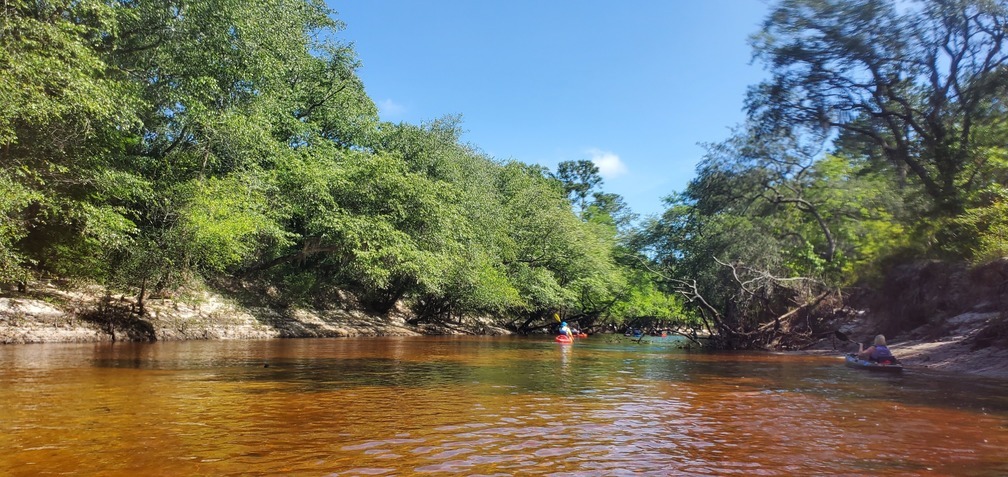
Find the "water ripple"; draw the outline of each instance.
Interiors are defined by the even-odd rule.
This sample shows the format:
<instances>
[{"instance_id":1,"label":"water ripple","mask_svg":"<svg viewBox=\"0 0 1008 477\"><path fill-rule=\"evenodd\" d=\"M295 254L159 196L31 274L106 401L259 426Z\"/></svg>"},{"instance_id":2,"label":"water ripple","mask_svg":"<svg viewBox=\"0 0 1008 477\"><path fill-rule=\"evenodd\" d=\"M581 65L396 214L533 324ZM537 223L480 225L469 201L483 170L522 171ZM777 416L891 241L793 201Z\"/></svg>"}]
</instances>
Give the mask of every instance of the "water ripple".
<instances>
[{"instance_id":1,"label":"water ripple","mask_svg":"<svg viewBox=\"0 0 1008 477\"><path fill-rule=\"evenodd\" d=\"M18 348L0 348L0 401L5 404L0 433L0 474L137 475L413 475L417 474L610 476L629 475L811 475L834 474L995 476L1008 474L1003 448L1008 448L1008 388L1000 384L930 376L865 377L822 358L769 355L676 353L664 348L582 343L564 350L551 343L522 340L305 340L221 345L212 343L158 344L142 351L67 347L40 366L36 358L4 357Z\"/></svg>"}]
</instances>

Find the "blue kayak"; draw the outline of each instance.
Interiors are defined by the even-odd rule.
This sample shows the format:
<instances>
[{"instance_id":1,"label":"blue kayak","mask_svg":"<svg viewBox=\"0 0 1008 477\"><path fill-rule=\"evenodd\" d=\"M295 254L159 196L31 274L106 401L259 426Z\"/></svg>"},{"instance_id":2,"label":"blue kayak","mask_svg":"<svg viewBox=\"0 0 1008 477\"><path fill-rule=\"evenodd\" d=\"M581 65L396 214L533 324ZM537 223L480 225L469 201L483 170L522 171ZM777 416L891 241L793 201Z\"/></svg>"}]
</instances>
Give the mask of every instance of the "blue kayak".
<instances>
[{"instance_id":1,"label":"blue kayak","mask_svg":"<svg viewBox=\"0 0 1008 477\"><path fill-rule=\"evenodd\" d=\"M875 371L884 371L897 372L902 371L903 365L896 361L892 363L882 363L870 361L858 358L855 354L847 354L845 357L845 364L850 367Z\"/></svg>"}]
</instances>

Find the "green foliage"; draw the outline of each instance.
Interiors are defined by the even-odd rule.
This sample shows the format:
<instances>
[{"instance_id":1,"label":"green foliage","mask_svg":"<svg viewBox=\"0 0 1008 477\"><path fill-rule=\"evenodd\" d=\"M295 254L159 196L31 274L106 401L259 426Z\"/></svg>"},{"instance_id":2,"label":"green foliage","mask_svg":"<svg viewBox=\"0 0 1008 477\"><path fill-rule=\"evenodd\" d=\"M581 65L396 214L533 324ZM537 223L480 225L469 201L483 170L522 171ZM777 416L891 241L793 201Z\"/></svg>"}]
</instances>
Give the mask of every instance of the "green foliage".
<instances>
[{"instance_id":1,"label":"green foliage","mask_svg":"<svg viewBox=\"0 0 1008 477\"><path fill-rule=\"evenodd\" d=\"M801 275L805 271L816 271L816 275L830 277L833 284L840 285L852 283L867 274L871 274L878 262L898 250L907 246L910 236L906 222L911 220L905 209L903 201L893 186L893 177L885 173L873 172L870 163L854 160L838 155L827 155L813 164L810 175L811 179L810 193L821 205L824 217L831 225L836 243L837 251L832 264L822 263L815 267L795 270L795 275Z\"/></svg>"},{"instance_id":2,"label":"green foliage","mask_svg":"<svg viewBox=\"0 0 1008 477\"><path fill-rule=\"evenodd\" d=\"M800 127L839 131L870 146L881 167L898 167L928 195L935 213L948 217L962 212L973 194L991 184L983 174L988 157L978 149L994 144L978 133L1003 119L1004 73L1008 58L1002 26L1008 18L1005 4L983 0L944 1L928 0L902 6L892 0L783 0L774 5L761 30L752 40L756 57L766 62L772 78L750 89L747 105L751 118L766 132Z\"/></svg>"},{"instance_id":3,"label":"green foliage","mask_svg":"<svg viewBox=\"0 0 1008 477\"><path fill-rule=\"evenodd\" d=\"M110 66L101 51L104 33L116 29L113 6L95 2L34 2L16 1L5 3L0 30L0 110L0 175L11 182L4 187L12 192L5 216L10 217L6 237L18 237L5 254L7 266L18 267L21 278L29 270L75 276L107 276L108 265L103 260L110 250L129 241L130 222L125 209L105 195L121 175L112 161L119 147L121 131L137 125L135 88Z\"/></svg>"},{"instance_id":4,"label":"green foliage","mask_svg":"<svg viewBox=\"0 0 1008 477\"><path fill-rule=\"evenodd\" d=\"M640 269L632 271L625 290L610 312L616 317L616 322L622 322L625 317L648 317L664 320L685 321L685 313L682 307L681 300L674 295L660 289L651 273Z\"/></svg>"},{"instance_id":5,"label":"green foliage","mask_svg":"<svg viewBox=\"0 0 1008 477\"><path fill-rule=\"evenodd\" d=\"M0 76L0 144L13 145L30 141L32 148L44 153L63 151L99 133L105 123L127 124L132 122L129 87L112 74L99 52L102 34L115 28L112 7L100 2L41 2L14 0L3 5L3 20L0 24L0 68L5 73ZM14 158L23 152L15 150Z\"/></svg>"},{"instance_id":6,"label":"green foliage","mask_svg":"<svg viewBox=\"0 0 1008 477\"><path fill-rule=\"evenodd\" d=\"M0 171L0 190L5 191L0 196L0 282L7 282L24 281L28 274L26 259L22 251L16 246L27 234L22 211L26 209L31 203L38 200L41 196L4 175L4 171Z\"/></svg>"},{"instance_id":7,"label":"green foliage","mask_svg":"<svg viewBox=\"0 0 1008 477\"><path fill-rule=\"evenodd\" d=\"M283 231L276 222L263 191L255 188L256 176L233 176L222 178L214 178L181 184L173 195L178 218L175 242L188 246L194 268L214 272L222 272L252 259L260 243L268 240L282 242L284 238Z\"/></svg>"},{"instance_id":8,"label":"green foliage","mask_svg":"<svg viewBox=\"0 0 1008 477\"><path fill-rule=\"evenodd\" d=\"M907 243L908 235L892 214L902 204L891 190L891 177L841 155L816 156L819 138L810 134L770 136L745 130L725 142L708 146L708 154L682 196L668 198L668 208L662 217L649 223L636 241L668 278L667 290L681 295L689 312L736 346L751 346L764 321L786 314L792 308L830 288L842 286L873 273L876 261Z\"/></svg>"},{"instance_id":9,"label":"green foliage","mask_svg":"<svg viewBox=\"0 0 1008 477\"><path fill-rule=\"evenodd\" d=\"M629 233L638 217L638 214L633 213L622 197L616 194L600 192L593 193L593 200L588 207L582 214L583 218L587 221L601 223L611 226L621 234L625 234Z\"/></svg>"},{"instance_id":10,"label":"green foliage","mask_svg":"<svg viewBox=\"0 0 1008 477\"><path fill-rule=\"evenodd\" d=\"M574 204L578 205L580 210L584 211L587 207L587 198L591 196L593 190L602 183L602 179L599 173L599 169L593 162L585 160L577 161L563 161L558 166L555 177L563 186L569 200Z\"/></svg>"},{"instance_id":11,"label":"green foliage","mask_svg":"<svg viewBox=\"0 0 1008 477\"><path fill-rule=\"evenodd\" d=\"M503 221L505 227L499 239L502 260L514 282L519 284L519 293L524 299L523 310L544 310L557 309L574 303L576 294L564 286L576 277L566 272L573 272L574 262L580 258L573 235L578 233L581 222L571 214L568 204L557 187L542 175L519 164L507 164L500 176L498 187L501 191L504 216Z\"/></svg>"},{"instance_id":12,"label":"green foliage","mask_svg":"<svg viewBox=\"0 0 1008 477\"><path fill-rule=\"evenodd\" d=\"M953 220L949 221L939 233L952 236L942 242L958 245L951 252L959 256L966 256L976 263L984 263L1003 258L1008 256L1008 187L997 187L990 190L987 195L988 201L984 204L968 209L964 213Z\"/></svg>"},{"instance_id":13,"label":"green foliage","mask_svg":"<svg viewBox=\"0 0 1008 477\"><path fill-rule=\"evenodd\" d=\"M1005 227L1006 140L1004 67L1008 62L1001 28L1008 20L1008 11L1001 3L969 0L958 2L924 1L902 6L887 0L782 0L773 5L761 31L753 36L754 55L768 66L771 78L751 88L746 102L750 121L726 141L712 145L684 194L667 199L668 210L630 240L665 277L666 290L678 292L690 309L732 346L757 346L767 330L777 330L779 317L834 288L877 276L891 260L935 256L986 261L1006 254Z\"/></svg>"}]
</instances>

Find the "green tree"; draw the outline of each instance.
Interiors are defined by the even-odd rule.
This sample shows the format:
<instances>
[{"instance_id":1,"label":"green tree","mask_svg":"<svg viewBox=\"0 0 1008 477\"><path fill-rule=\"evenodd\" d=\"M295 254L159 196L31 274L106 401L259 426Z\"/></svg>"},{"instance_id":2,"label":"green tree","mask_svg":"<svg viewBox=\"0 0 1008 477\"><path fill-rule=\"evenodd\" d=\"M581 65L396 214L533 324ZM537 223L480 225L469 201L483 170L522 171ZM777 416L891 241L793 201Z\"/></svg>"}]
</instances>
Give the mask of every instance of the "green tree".
<instances>
[{"instance_id":1,"label":"green tree","mask_svg":"<svg viewBox=\"0 0 1008 477\"><path fill-rule=\"evenodd\" d=\"M3 4L0 28L0 122L0 177L11 194L4 202L4 276L26 278L29 271L75 276L103 276L108 272L102 261L108 251L126 245L133 227L127 213L109 197L139 182L132 172L117 168L113 158L122 150L122 132L137 125L136 107L139 103L135 88L108 62L103 50L106 34L118 27L112 6L94 2L40 2L14 1Z\"/></svg>"},{"instance_id":2,"label":"green tree","mask_svg":"<svg viewBox=\"0 0 1008 477\"><path fill-rule=\"evenodd\" d=\"M109 49L111 61L140 87L146 105L141 111L142 127L135 131L119 161L149 180L154 197L128 201L143 239L121 256L127 261L117 268L147 274L121 280L171 284L177 282L170 277L221 273L247 265L262 253L295 243L298 238L284 227L286 209L265 204L282 203L287 192L280 187L279 174L300 157L334 153L334 148L363 138L376 118L375 109L353 71L357 63L352 51L327 38L343 27L325 6L315 2L278 0L249 6L246 2L220 0L209 2L146 3L124 4L116 11L121 23ZM163 258L153 261L161 266L129 266L149 263L153 245Z\"/></svg>"},{"instance_id":3,"label":"green tree","mask_svg":"<svg viewBox=\"0 0 1008 477\"><path fill-rule=\"evenodd\" d=\"M778 337L779 319L820 299L829 290L849 283L859 276L872 273L873 262L905 245L909 236L892 214L901 204L891 191L894 183L890 177L874 173L865 163L822 151L823 139L810 135L788 134L772 138L744 129L726 141L708 146L708 152L683 195L668 200L669 208L662 217L649 223L637 246L654 259L670 290L680 294L701 320L730 347L764 345Z\"/></svg>"},{"instance_id":4,"label":"green tree","mask_svg":"<svg viewBox=\"0 0 1008 477\"><path fill-rule=\"evenodd\" d=\"M39 195L6 176L7 171L0 171L0 189L5 191L0 197L0 243L0 283L24 282L28 279L27 259L17 245L28 233L28 228L24 222L22 211L39 199Z\"/></svg>"},{"instance_id":5,"label":"green tree","mask_svg":"<svg viewBox=\"0 0 1008 477\"><path fill-rule=\"evenodd\" d=\"M1006 8L1002 3L979 0L927 0L898 7L890 0L783 0L769 14L761 32L752 38L756 57L768 65L772 78L752 88L746 101L750 116L767 131L798 125L839 130L877 148L889 162L915 178L943 215L954 215L965 209L971 195L989 184L989 178L980 173L988 157L978 151L985 143L977 134L1003 90L1008 52L1005 47Z\"/></svg>"},{"instance_id":6,"label":"green tree","mask_svg":"<svg viewBox=\"0 0 1008 477\"><path fill-rule=\"evenodd\" d=\"M586 160L563 161L558 166L554 177L561 182L570 202L578 206L581 213L588 207L587 201L595 188L601 184L602 180L598 168L593 162Z\"/></svg>"},{"instance_id":7,"label":"green tree","mask_svg":"<svg viewBox=\"0 0 1008 477\"><path fill-rule=\"evenodd\" d=\"M613 193L595 192L592 196L592 201L588 207L583 213L584 218L589 221L599 221L612 226L618 231L622 233L629 233L638 217L638 214L634 213L622 196Z\"/></svg>"}]
</instances>

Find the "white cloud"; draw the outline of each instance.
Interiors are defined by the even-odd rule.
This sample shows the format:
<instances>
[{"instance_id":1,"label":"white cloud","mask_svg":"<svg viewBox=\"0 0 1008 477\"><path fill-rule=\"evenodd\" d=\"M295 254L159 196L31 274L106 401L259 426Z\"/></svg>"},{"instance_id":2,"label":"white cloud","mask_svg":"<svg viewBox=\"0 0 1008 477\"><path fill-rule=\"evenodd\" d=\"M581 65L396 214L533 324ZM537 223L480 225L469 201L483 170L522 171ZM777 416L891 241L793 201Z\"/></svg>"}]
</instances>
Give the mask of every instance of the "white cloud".
<instances>
[{"instance_id":1,"label":"white cloud","mask_svg":"<svg viewBox=\"0 0 1008 477\"><path fill-rule=\"evenodd\" d=\"M379 102L377 105L379 109L379 115L386 120L401 116L406 112L406 107L390 99L386 99Z\"/></svg>"},{"instance_id":2,"label":"white cloud","mask_svg":"<svg viewBox=\"0 0 1008 477\"><path fill-rule=\"evenodd\" d=\"M588 152L590 159L599 169L599 174L605 179L611 179L627 173L628 169L619 156L614 153L597 149L590 149Z\"/></svg>"}]
</instances>

